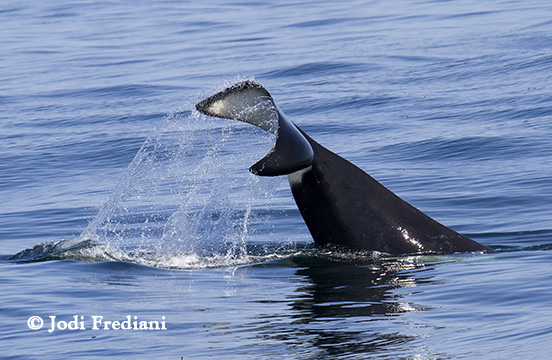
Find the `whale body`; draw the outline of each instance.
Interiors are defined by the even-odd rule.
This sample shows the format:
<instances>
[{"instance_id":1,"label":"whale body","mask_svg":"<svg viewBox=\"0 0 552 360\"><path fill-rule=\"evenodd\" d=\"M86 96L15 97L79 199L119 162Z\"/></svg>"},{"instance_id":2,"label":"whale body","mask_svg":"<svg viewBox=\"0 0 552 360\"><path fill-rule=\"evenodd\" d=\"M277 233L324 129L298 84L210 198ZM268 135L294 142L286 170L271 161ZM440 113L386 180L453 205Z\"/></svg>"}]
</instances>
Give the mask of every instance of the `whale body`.
<instances>
[{"instance_id":1,"label":"whale body","mask_svg":"<svg viewBox=\"0 0 552 360\"><path fill-rule=\"evenodd\" d=\"M257 82L248 80L236 84L198 103L195 109L206 115L237 120L249 123L276 134L276 140L273 147L265 157L250 167L251 173L261 176L274 176L287 175L294 199L315 242L322 246L353 251L381 252L393 255L414 254L447 254L461 252L493 252L490 248L476 242L437 222L393 193L361 169L317 143L284 115L266 89Z\"/></svg>"}]
</instances>

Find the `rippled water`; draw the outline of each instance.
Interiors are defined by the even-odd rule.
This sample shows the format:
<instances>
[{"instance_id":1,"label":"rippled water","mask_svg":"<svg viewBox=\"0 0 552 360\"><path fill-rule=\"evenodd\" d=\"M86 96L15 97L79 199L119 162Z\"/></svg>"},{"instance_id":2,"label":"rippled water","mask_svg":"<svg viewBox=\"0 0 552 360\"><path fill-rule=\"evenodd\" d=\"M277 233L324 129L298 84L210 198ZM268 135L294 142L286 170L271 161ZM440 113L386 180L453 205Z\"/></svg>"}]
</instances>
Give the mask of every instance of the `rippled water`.
<instances>
[{"instance_id":1,"label":"rippled water","mask_svg":"<svg viewBox=\"0 0 552 360\"><path fill-rule=\"evenodd\" d=\"M543 1L454 1L301 3L229 2L45 2L25 3L7 0L0 5L0 279L0 353L2 358L206 358L383 359L510 358L547 359L551 351L552 245L552 78L552 6ZM314 247L284 179L258 179L246 171L271 148L273 138L246 124L198 116L193 104L232 82L251 77L264 84L282 110L317 141L363 168L391 190L439 221L498 251L491 255L385 258L333 253ZM92 315L123 322L127 315L148 321L165 319L167 331L92 330ZM82 315L86 330L47 330L51 315L68 322ZM26 323L32 315L45 319L44 329L32 331Z\"/></svg>"}]
</instances>

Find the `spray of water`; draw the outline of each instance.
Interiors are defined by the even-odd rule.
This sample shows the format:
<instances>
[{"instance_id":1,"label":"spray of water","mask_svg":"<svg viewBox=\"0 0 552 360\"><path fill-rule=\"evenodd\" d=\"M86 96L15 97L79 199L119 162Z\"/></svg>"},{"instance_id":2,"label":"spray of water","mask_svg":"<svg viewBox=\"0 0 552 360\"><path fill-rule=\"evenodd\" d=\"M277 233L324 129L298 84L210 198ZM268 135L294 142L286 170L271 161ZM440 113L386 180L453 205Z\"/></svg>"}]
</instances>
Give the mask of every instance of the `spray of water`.
<instances>
[{"instance_id":1,"label":"spray of water","mask_svg":"<svg viewBox=\"0 0 552 360\"><path fill-rule=\"evenodd\" d=\"M204 266L210 261L216 266L231 262L248 261L246 245L250 232L250 222L269 220L253 216L256 197L259 193L260 181L243 169L247 165L268 152L274 140L271 135L239 123L207 118L195 112L180 112L164 118L146 140L121 178L110 197L99 210L98 214L82 234L82 238L96 238L108 245L114 256L127 260L173 267L184 267L194 264ZM247 144L233 134L242 132L255 133L247 137Z\"/></svg>"},{"instance_id":2,"label":"spray of water","mask_svg":"<svg viewBox=\"0 0 552 360\"><path fill-rule=\"evenodd\" d=\"M185 268L237 265L254 261L260 256L269 257L284 255L252 253L249 249L256 236L255 229L271 227L268 207L275 198L274 194L281 178L261 179L249 173L246 168L270 151L275 140L274 135L243 123L207 117L193 111L179 111L161 120L143 144L108 198L99 209L98 213L78 238L39 245L15 255L12 259L33 261L50 259L71 258L86 261L111 260L131 261L155 266Z\"/></svg>"}]
</instances>

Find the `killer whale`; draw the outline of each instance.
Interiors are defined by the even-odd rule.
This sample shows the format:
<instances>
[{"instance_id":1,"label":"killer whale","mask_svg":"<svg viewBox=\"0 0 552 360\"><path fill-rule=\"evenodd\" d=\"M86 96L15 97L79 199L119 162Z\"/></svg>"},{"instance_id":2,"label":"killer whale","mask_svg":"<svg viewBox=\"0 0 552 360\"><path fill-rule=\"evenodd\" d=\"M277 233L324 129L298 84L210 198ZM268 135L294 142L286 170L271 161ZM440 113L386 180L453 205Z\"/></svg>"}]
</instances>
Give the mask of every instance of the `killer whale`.
<instances>
[{"instance_id":1,"label":"killer whale","mask_svg":"<svg viewBox=\"0 0 552 360\"><path fill-rule=\"evenodd\" d=\"M276 134L276 140L273 147L265 157L250 167L252 173L261 176L272 176L287 175L295 202L315 242L321 246L356 251L382 252L392 255L419 254L447 254L463 252L493 252L490 248L476 242L437 222L393 193L357 166L320 145L286 117L276 105L272 97L262 85L255 81L247 80L235 84L196 104L196 109L206 115L237 120L249 123Z\"/></svg>"}]
</instances>

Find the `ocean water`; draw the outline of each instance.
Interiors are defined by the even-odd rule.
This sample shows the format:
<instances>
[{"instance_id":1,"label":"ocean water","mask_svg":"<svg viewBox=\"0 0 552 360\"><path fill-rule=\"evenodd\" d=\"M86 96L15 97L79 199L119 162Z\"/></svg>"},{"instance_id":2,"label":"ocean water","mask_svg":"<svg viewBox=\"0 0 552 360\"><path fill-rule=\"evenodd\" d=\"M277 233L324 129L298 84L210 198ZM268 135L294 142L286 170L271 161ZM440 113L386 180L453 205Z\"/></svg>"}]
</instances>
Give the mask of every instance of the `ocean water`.
<instances>
[{"instance_id":1,"label":"ocean water","mask_svg":"<svg viewBox=\"0 0 552 360\"><path fill-rule=\"evenodd\" d=\"M202 2L65 1L27 2L5 0L0 6L0 359L95 359L99 358L220 359L548 359L552 350L552 91L552 5L544 1L393 1L299 2L226 1ZM291 196L286 178L256 178L246 170L271 149L274 138L247 124L198 115L194 104L233 82L254 78L266 87L285 114L320 143L358 165L397 194L437 220L498 251L494 253L386 258L332 252L315 247Z\"/></svg>"}]
</instances>

